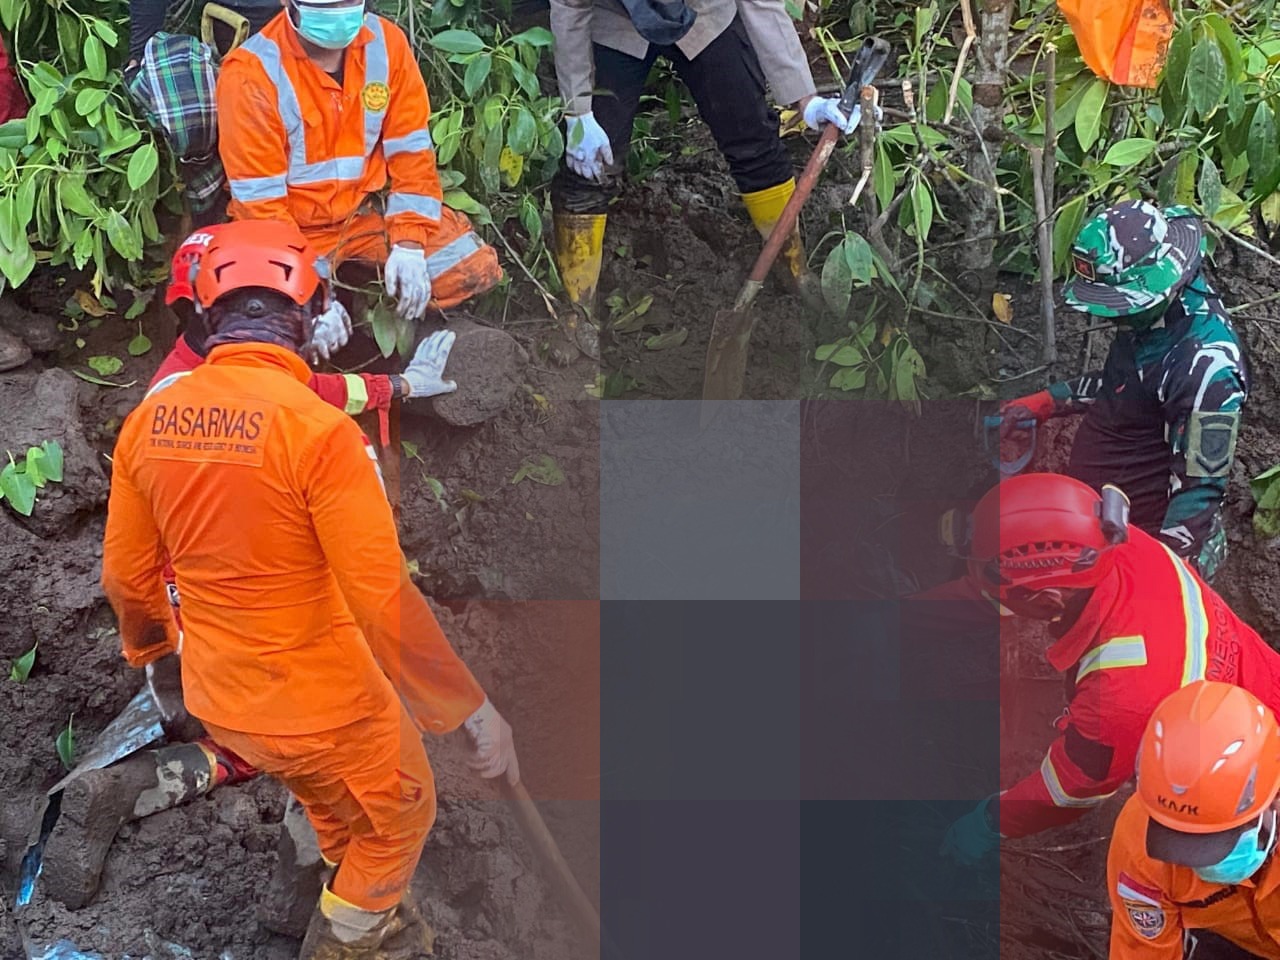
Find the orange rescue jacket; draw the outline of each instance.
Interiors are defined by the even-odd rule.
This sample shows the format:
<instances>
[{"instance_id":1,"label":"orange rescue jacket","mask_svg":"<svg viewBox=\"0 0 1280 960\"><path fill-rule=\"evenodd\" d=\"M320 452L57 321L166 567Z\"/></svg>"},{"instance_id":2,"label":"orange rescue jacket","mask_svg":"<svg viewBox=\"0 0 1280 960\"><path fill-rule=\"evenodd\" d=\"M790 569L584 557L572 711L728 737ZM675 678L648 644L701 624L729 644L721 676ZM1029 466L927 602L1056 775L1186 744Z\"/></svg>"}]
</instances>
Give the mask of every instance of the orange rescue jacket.
<instances>
[{"instance_id":1,"label":"orange rescue jacket","mask_svg":"<svg viewBox=\"0 0 1280 960\"><path fill-rule=\"evenodd\" d=\"M1280 960L1280 859L1274 853L1254 877L1237 886L1203 882L1192 869L1151 859L1146 853L1147 814L1138 796L1130 796L1116 823L1108 858L1108 889L1113 913L1110 946L1110 960L1182 960L1184 930L1208 930L1231 941L1257 957Z\"/></svg>"},{"instance_id":2,"label":"orange rescue jacket","mask_svg":"<svg viewBox=\"0 0 1280 960\"><path fill-rule=\"evenodd\" d=\"M215 347L205 364L148 396L126 420L116 446L103 560L103 587L119 619L125 658L139 667L177 648L177 634L162 575L167 550L182 598L184 693L189 712L220 727L255 734L294 735L330 730L378 713L398 691L419 726L438 734L457 728L483 702L483 691L448 643L425 599L409 580L391 511L355 422L308 389L307 363L285 349L261 343Z\"/></svg>"},{"instance_id":3,"label":"orange rescue jacket","mask_svg":"<svg viewBox=\"0 0 1280 960\"><path fill-rule=\"evenodd\" d=\"M385 210L389 242L414 241L425 245L441 221L442 192L428 123L431 111L426 87L405 34L390 21L371 13L345 55L342 84L321 69L307 55L283 12L223 60L217 87L219 148L232 196L228 211L232 219L274 219L294 222L304 231L343 223L391 180Z\"/></svg>"}]
</instances>

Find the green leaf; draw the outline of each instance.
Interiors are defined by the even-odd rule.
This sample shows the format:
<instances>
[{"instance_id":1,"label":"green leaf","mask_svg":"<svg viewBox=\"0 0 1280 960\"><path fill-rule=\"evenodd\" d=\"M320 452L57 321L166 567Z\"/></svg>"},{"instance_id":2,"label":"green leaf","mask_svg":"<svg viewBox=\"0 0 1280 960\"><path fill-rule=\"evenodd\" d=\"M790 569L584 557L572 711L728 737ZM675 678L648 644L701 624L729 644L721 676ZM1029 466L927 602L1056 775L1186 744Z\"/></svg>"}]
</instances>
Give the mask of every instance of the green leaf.
<instances>
[{"instance_id":1,"label":"green leaf","mask_svg":"<svg viewBox=\"0 0 1280 960\"><path fill-rule=\"evenodd\" d=\"M868 359L864 350L852 343L846 342L841 342L818 346L815 351L815 360L822 362L828 362L845 367L852 367L865 364Z\"/></svg>"},{"instance_id":2,"label":"green leaf","mask_svg":"<svg viewBox=\"0 0 1280 960\"><path fill-rule=\"evenodd\" d=\"M830 379L830 387L845 391L849 391L861 389L865 386L867 377L867 364L854 367L845 367L837 371Z\"/></svg>"},{"instance_id":3,"label":"green leaf","mask_svg":"<svg viewBox=\"0 0 1280 960\"><path fill-rule=\"evenodd\" d=\"M117 374L123 369L123 361L117 357L106 355L97 355L88 358L87 363L98 375L105 377Z\"/></svg>"},{"instance_id":4,"label":"green leaf","mask_svg":"<svg viewBox=\"0 0 1280 960\"><path fill-rule=\"evenodd\" d=\"M565 475L555 460L550 455L542 454L537 459L529 458L524 461L512 479L511 484L518 484L524 480L529 479L536 483L549 486L556 486L564 483Z\"/></svg>"},{"instance_id":5,"label":"green leaf","mask_svg":"<svg viewBox=\"0 0 1280 960\"><path fill-rule=\"evenodd\" d=\"M10 461L0 472L0 490L13 509L23 516L30 516L34 508L36 487L32 480L17 469L14 463Z\"/></svg>"},{"instance_id":6,"label":"green leaf","mask_svg":"<svg viewBox=\"0 0 1280 960\"><path fill-rule=\"evenodd\" d=\"M533 27L511 37L510 41L516 44L534 47L550 47L554 41L553 34L547 29L540 27Z\"/></svg>"},{"instance_id":7,"label":"green leaf","mask_svg":"<svg viewBox=\"0 0 1280 960\"><path fill-rule=\"evenodd\" d=\"M1271 489L1280 490L1280 483L1276 483L1280 478L1280 462L1250 480L1250 491L1255 501L1260 503L1264 495Z\"/></svg>"},{"instance_id":8,"label":"green leaf","mask_svg":"<svg viewBox=\"0 0 1280 960\"><path fill-rule=\"evenodd\" d=\"M36 257L24 233L19 240L18 244L11 250L0 247L0 271L11 286L18 287L28 278L36 264Z\"/></svg>"},{"instance_id":9,"label":"green leaf","mask_svg":"<svg viewBox=\"0 0 1280 960\"><path fill-rule=\"evenodd\" d=\"M12 150L16 150L26 145L28 141L26 130L26 119L12 119L0 124L0 148Z\"/></svg>"},{"instance_id":10,"label":"green leaf","mask_svg":"<svg viewBox=\"0 0 1280 960\"><path fill-rule=\"evenodd\" d=\"M1154 151L1157 145L1155 141L1145 138L1131 138L1116 142L1108 149L1103 159L1103 163L1113 166L1128 167L1141 163Z\"/></svg>"},{"instance_id":11,"label":"green leaf","mask_svg":"<svg viewBox=\"0 0 1280 960\"><path fill-rule=\"evenodd\" d=\"M444 192L443 200L445 205L451 208L467 214L475 218L477 222L483 224L491 222L491 215L487 207L477 201L467 192L463 190L450 190Z\"/></svg>"},{"instance_id":12,"label":"green leaf","mask_svg":"<svg viewBox=\"0 0 1280 960\"><path fill-rule=\"evenodd\" d=\"M432 47L446 52L467 54L472 53L477 53L485 49L485 45L482 39L474 33L468 30L456 29L449 29L436 34L430 37L428 42Z\"/></svg>"},{"instance_id":13,"label":"green leaf","mask_svg":"<svg viewBox=\"0 0 1280 960\"><path fill-rule=\"evenodd\" d=\"M859 285L869 284L874 275L873 252L869 244L859 233L849 231L840 245L843 249L854 281Z\"/></svg>"},{"instance_id":14,"label":"green leaf","mask_svg":"<svg viewBox=\"0 0 1280 960\"><path fill-rule=\"evenodd\" d=\"M1203 159L1201 170L1198 182L1198 191L1203 212L1208 216L1212 217L1218 210L1222 199L1223 186L1217 166L1212 157L1206 155Z\"/></svg>"},{"instance_id":15,"label":"green leaf","mask_svg":"<svg viewBox=\"0 0 1280 960\"><path fill-rule=\"evenodd\" d=\"M84 61L86 69L91 79L98 81L103 81L107 79L107 59L105 49L101 40L97 36L91 35L86 38L84 45Z\"/></svg>"},{"instance_id":16,"label":"green leaf","mask_svg":"<svg viewBox=\"0 0 1280 960\"><path fill-rule=\"evenodd\" d=\"M1224 59L1228 79L1240 78L1244 72L1244 57L1233 27L1220 14L1210 13L1204 17L1204 23L1209 26L1213 33Z\"/></svg>"},{"instance_id":17,"label":"green leaf","mask_svg":"<svg viewBox=\"0 0 1280 960\"><path fill-rule=\"evenodd\" d=\"M97 204L89 195L84 186L83 177L62 177L57 179L57 193L59 201L63 207L73 212L89 218L95 218L101 215L101 210Z\"/></svg>"},{"instance_id":18,"label":"green leaf","mask_svg":"<svg viewBox=\"0 0 1280 960\"><path fill-rule=\"evenodd\" d=\"M1077 196L1063 206L1056 219L1053 232L1054 258L1055 274L1060 276L1071 259L1071 246L1084 222L1086 210L1086 196Z\"/></svg>"},{"instance_id":19,"label":"green leaf","mask_svg":"<svg viewBox=\"0 0 1280 960\"><path fill-rule=\"evenodd\" d=\"M75 100L75 112L82 117L86 117L102 106L107 98L109 92L100 88L85 88L78 93Z\"/></svg>"},{"instance_id":20,"label":"green leaf","mask_svg":"<svg viewBox=\"0 0 1280 960\"><path fill-rule=\"evenodd\" d=\"M66 727L59 733L55 744L57 753L64 767L69 771L74 768L75 744L73 725L74 714L72 714Z\"/></svg>"},{"instance_id":21,"label":"green leaf","mask_svg":"<svg viewBox=\"0 0 1280 960\"><path fill-rule=\"evenodd\" d=\"M1076 113L1074 124L1077 139L1082 149L1087 153L1097 141L1099 133L1108 90L1107 81L1095 78L1083 95Z\"/></svg>"},{"instance_id":22,"label":"green leaf","mask_svg":"<svg viewBox=\"0 0 1280 960\"><path fill-rule=\"evenodd\" d=\"M133 356L140 356L149 352L152 347L152 343L145 334L139 332L129 343L127 346L128 353Z\"/></svg>"},{"instance_id":23,"label":"green leaf","mask_svg":"<svg viewBox=\"0 0 1280 960\"><path fill-rule=\"evenodd\" d=\"M35 662L38 647L38 643L12 663L9 679L19 683L25 683L30 674Z\"/></svg>"},{"instance_id":24,"label":"green leaf","mask_svg":"<svg viewBox=\"0 0 1280 960\"><path fill-rule=\"evenodd\" d=\"M537 127L535 119L528 109L522 104L518 104L514 111L508 135L508 145L512 151L522 156L528 156L532 151L536 143L537 133Z\"/></svg>"},{"instance_id":25,"label":"green leaf","mask_svg":"<svg viewBox=\"0 0 1280 960\"><path fill-rule=\"evenodd\" d=\"M375 341L383 357L388 358L395 352L398 329L397 318L394 311L390 306L380 302L369 311L369 319Z\"/></svg>"},{"instance_id":26,"label":"green leaf","mask_svg":"<svg viewBox=\"0 0 1280 960\"><path fill-rule=\"evenodd\" d=\"M910 199L912 206L913 218L917 235L921 241L927 240L933 220L934 204L931 190L926 181L922 179L917 179L911 189Z\"/></svg>"},{"instance_id":27,"label":"green leaf","mask_svg":"<svg viewBox=\"0 0 1280 960\"><path fill-rule=\"evenodd\" d=\"M875 192L881 209L887 208L892 201L896 186L896 178L891 159L887 147L877 138L872 178Z\"/></svg>"},{"instance_id":28,"label":"green leaf","mask_svg":"<svg viewBox=\"0 0 1280 960\"><path fill-rule=\"evenodd\" d=\"M463 83L464 92L468 98L473 96L480 88L488 77L492 67L492 57L487 52L478 56L469 63L465 72Z\"/></svg>"},{"instance_id":29,"label":"green leaf","mask_svg":"<svg viewBox=\"0 0 1280 960\"><path fill-rule=\"evenodd\" d=\"M136 379L127 383L115 383L72 368L71 373L85 381L96 385L122 389L134 386L137 383Z\"/></svg>"},{"instance_id":30,"label":"green leaf","mask_svg":"<svg viewBox=\"0 0 1280 960\"><path fill-rule=\"evenodd\" d=\"M681 328L661 334L651 336L644 341L646 349L657 351L677 347L684 344L688 336L688 328Z\"/></svg>"},{"instance_id":31,"label":"green leaf","mask_svg":"<svg viewBox=\"0 0 1280 960\"><path fill-rule=\"evenodd\" d=\"M1198 115L1203 118L1212 112L1222 101L1226 85L1226 65L1220 48L1215 40L1206 37L1195 44L1191 52L1186 75L1186 96Z\"/></svg>"},{"instance_id":32,"label":"green leaf","mask_svg":"<svg viewBox=\"0 0 1280 960\"><path fill-rule=\"evenodd\" d=\"M56 441L44 441L41 446L44 456L41 465L42 472L52 481L60 483L63 479L63 470L64 462L62 449Z\"/></svg>"},{"instance_id":33,"label":"green leaf","mask_svg":"<svg viewBox=\"0 0 1280 960\"><path fill-rule=\"evenodd\" d=\"M843 317L848 309L851 297L853 284L853 274L843 248L843 243L833 248L825 261L821 277L821 286L824 299L837 317Z\"/></svg>"},{"instance_id":34,"label":"green leaf","mask_svg":"<svg viewBox=\"0 0 1280 960\"><path fill-rule=\"evenodd\" d=\"M41 469L41 462L44 457L43 449L36 447L29 447L26 456L23 472L38 489L45 487L47 479Z\"/></svg>"},{"instance_id":35,"label":"green leaf","mask_svg":"<svg viewBox=\"0 0 1280 960\"><path fill-rule=\"evenodd\" d=\"M411 319L397 317L396 344L396 351L403 357L410 357L414 348L415 324Z\"/></svg>"},{"instance_id":36,"label":"green leaf","mask_svg":"<svg viewBox=\"0 0 1280 960\"><path fill-rule=\"evenodd\" d=\"M135 151L131 157L127 171L127 181L131 189L137 190L147 183L158 168L159 158L155 145L151 143L146 143Z\"/></svg>"},{"instance_id":37,"label":"green leaf","mask_svg":"<svg viewBox=\"0 0 1280 960\"><path fill-rule=\"evenodd\" d=\"M94 18L89 21L90 28L103 42L107 47L114 48L118 42L118 33L111 24L102 19Z\"/></svg>"},{"instance_id":38,"label":"green leaf","mask_svg":"<svg viewBox=\"0 0 1280 960\"><path fill-rule=\"evenodd\" d=\"M1249 127L1247 145L1247 154L1250 168L1255 183L1264 182L1277 162L1277 130L1274 115L1268 103L1264 100L1258 103Z\"/></svg>"}]
</instances>

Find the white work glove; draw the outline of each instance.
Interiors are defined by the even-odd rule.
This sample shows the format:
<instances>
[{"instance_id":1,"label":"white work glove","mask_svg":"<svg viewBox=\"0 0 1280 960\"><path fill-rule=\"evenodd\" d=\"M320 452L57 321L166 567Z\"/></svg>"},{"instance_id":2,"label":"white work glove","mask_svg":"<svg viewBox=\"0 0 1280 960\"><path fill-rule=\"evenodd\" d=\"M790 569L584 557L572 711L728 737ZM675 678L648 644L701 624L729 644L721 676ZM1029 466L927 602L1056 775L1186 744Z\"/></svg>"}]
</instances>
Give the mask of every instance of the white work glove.
<instances>
[{"instance_id":1,"label":"white work glove","mask_svg":"<svg viewBox=\"0 0 1280 960\"><path fill-rule=\"evenodd\" d=\"M482 705L463 725L473 745L473 755L468 761L469 766L484 778L492 778L505 774L508 783L514 785L520 782L519 768L514 746L512 730L487 697Z\"/></svg>"},{"instance_id":2,"label":"white work glove","mask_svg":"<svg viewBox=\"0 0 1280 960\"><path fill-rule=\"evenodd\" d=\"M589 112L580 116L566 116L566 162L571 170L586 179L598 182L602 179L605 167L615 163L608 136L595 119L593 113Z\"/></svg>"},{"instance_id":3,"label":"white work glove","mask_svg":"<svg viewBox=\"0 0 1280 960\"><path fill-rule=\"evenodd\" d=\"M803 118L809 129L817 130L827 123L833 123L842 133L849 134L856 129L861 118L861 105L856 103L848 117L838 108L839 98L824 98L814 96L804 107Z\"/></svg>"},{"instance_id":4,"label":"white work glove","mask_svg":"<svg viewBox=\"0 0 1280 960\"><path fill-rule=\"evenodd\" d=\"M431 294L431 282L427 268L425 251L397 244L392 247L385 265L385 286L387 293L397 299L397 314L401 319L416 320L424 316Z\"/></svg>"},{"instance_id":5,"label":"white work glove","mask_svg":"<svg viewBox=\"0 0 1280 960\"><path fill-rule=\"evenodd\" d=\"M327 361L348 342L352 327L349 315L345 308L338 300L334 299L330 306L316 318L311 340L307 352L312 363L317 363L322 360Z\"/></svg>"},{"instance_id":6,"label":"white work glove","mask_svg":"<svg viewBox=\"0 0 1280 960\"><path fill-rule=\"evenodd\" d=\"M442 379L451 348L456 338L456 333L449 330L440 330L424 339L417 347L410 363L401 375L408 385L410 398L424 398L451 393L457 390L456 382Z\"/></svg>"}]
</instances>

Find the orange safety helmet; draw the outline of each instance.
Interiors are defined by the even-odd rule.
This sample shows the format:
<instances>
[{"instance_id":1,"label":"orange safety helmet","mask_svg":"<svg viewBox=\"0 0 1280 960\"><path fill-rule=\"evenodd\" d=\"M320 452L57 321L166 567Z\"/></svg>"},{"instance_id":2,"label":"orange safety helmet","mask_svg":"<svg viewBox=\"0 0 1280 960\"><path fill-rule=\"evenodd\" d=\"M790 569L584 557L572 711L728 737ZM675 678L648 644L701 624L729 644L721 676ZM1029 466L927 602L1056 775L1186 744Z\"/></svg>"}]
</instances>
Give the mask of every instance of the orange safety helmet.
<instances>
[{"instance_id":1,"label":"orange safety helmet","mask_svg":"<svg viewBox=\"0 0 1280 960\"><path fill-rule=\"evenodd\" d=\"M997 591L1002 600L1014 589L1091 588L1101 582L1112 568L1111 547L1127 540L1128 500L1120 489L1108 485L1101 496L1086 484L1064 475L1043 473L1013 476L998 484L980 500L973 513L973 538L968 561L970 577L984 589Z\"/></svg>"},{"instance_id":2,"label":"orange safety helmet","mask_svg":"<svg viewBox=\"0 0 1280 960\"><path fill-rule=\"evenodd\" d=\"M1280 728L1273 713L1250 692L1230 684L1198 680L1171 694L1157 707L1150 718L1138 753L1138 794L1151 820L1148 830L1147 850L1159 859L1194 867L1218 863L1232 851L1241 827L1254 823L1280 792Z\"/></svg>"},{"instance_id":3,"label":"orange safety helmet","mask_svg":"<svg viewBox=\"0 0 1280 960\"><path fill-rule=\"evenodd\" d=\"M312 316L327 307L327 289L317 269L317 255L296 226L281 221L243 220L224 224L204 251L194 283L195 300L198 306L207 310L220 298L236 290L252 287L268 289L282 294L301 307L312 306Z\"/></svg>"}]
</instances>

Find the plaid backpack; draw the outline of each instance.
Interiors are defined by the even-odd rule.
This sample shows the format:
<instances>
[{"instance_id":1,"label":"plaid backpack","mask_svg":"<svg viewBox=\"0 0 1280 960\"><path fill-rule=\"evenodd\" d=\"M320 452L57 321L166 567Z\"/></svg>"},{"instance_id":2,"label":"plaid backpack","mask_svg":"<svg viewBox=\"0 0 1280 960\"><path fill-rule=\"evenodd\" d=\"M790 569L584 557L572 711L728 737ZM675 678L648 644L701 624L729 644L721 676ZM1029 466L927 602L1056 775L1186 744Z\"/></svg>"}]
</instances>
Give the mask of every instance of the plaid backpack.
<instances>
[{"instance_id":1,"label":"plaid backpack","mask_svg":"<svg viewBox=\"0 0 1280 960\"><path fill-rule=\"evenodd\" d=\"M191 36L160 32L147 41L142 62L126 81L128 91L152 127L160 131L179 163L185 185L184 192L195 213L212 207L226 179L217 152L214 55L210 47Z\"/></svg>"}]
</instances>

